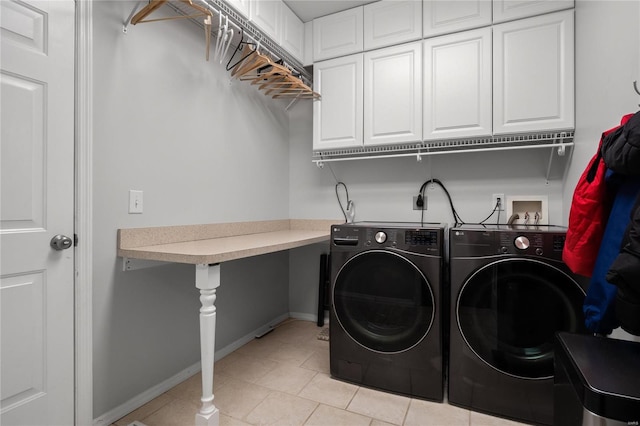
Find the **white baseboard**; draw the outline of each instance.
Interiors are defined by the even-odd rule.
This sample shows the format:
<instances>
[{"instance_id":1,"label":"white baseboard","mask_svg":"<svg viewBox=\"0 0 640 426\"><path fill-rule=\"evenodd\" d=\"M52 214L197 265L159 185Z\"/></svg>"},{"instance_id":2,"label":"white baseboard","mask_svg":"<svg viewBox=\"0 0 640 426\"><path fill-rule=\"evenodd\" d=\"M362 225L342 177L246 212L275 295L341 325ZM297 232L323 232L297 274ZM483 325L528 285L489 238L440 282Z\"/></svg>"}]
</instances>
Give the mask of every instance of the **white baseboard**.
<instances>
[{"instance_id":1,"label":"white baseboard","mask_svg":"<svg viewBox=\"0 0 640 426\"><path fill-rule=\"evenodd\" d=\"M93 426L101 426L110 425L140 407L152 400L201 371L201 364L199 362L190 366L166 380L139 394L133 398L93 420ZM294 315L289 313L278 316L263 326L249 333L221 349L215 351L214 360L218 361L254 339L256 335L262 334L277 324Z\"/></svg>"},{"instance_id":2,"label":"white baseboard","mask_svg":"<svg viewBox=\"0 0 640 426\"><path fill-rule=\"evenodd\" d=\"M318 316L313 314L294 312L290 312L289 315L291 318L295 319L308 321L315 322L317 321Z\"/></svg>"},{"instance_id":3,"label":"white baseboard","mask_svg":"<svg viewBox=\"0 0 640 426\"><path fill-rule=\"evenodd\" d=\"M181 371L168 379L145 391L117 407L97 418L93 422L93 426L101 426L110 425L114 423L118 420L179 384L200 371L201 371L201 364L198 362Z\"/></svg>"},{"instance_id":4,"label":"white baseboard","mask_svg":"<svg viewBox=\"0 0 640 426\"><path fill-rule=\"evenodd\" d=\"M289 315L292 318L296 319L309 321L313 322L317 322L318 318L318 316L313 314L294 312L290 312ZM324 322L325 325L328 325L329 321L329 311L325 311Z\"/></svg>"}]
</instances>

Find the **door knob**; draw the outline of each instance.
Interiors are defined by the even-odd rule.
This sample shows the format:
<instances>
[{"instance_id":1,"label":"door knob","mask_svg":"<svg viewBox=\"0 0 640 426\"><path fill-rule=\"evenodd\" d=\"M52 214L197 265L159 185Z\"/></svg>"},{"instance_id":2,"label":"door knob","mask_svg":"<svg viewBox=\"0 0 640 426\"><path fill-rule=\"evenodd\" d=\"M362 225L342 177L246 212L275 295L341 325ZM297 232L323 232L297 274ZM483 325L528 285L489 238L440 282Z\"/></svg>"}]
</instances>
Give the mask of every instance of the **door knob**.
<instances>
[{"instance_id":1,"label":"door knob","mask_svg":"<svg viewBox=\"0 0 640 426\"><path fill-rule=\"evenodd\" d=\"M73 240L70 238L66 236L59 234L53 237L50 242L50 245L53 249L58 250L64 250L70 248L73 244Z\"/></svg>"}]
</instances>

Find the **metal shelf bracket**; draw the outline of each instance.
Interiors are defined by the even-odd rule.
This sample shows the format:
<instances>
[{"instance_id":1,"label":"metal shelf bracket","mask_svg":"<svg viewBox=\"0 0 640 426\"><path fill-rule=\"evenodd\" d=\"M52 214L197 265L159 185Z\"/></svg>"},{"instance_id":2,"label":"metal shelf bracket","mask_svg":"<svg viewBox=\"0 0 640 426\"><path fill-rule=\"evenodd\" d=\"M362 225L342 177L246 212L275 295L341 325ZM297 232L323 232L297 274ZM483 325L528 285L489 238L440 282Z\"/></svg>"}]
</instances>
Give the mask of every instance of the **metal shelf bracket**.
<instances>
[{"instance_id":1,"label":"metal shelf bracket","mask_svg":"<svg viewBox=\"0 0 640 426\"><path fill-rule=\"evenodd\" d=\"M123 25L123 34L127 34L129 24L131 23L131 20L135 14L138 9L140 5L144 1L138 1L134 6L131 12L126 20Z\"/></svg>"},{"instance_id":2,"label":"metal shelf bracket","mask_svg":"<svg viewBox=\"0 0 640 426\"><path fill-rule=\"evenodd\" d=\"M170 262L157 261L153 260L138 259L123 257L122 260L123 264L122 271L129 271L148 268L159 266L168 265Z\"/></svg>"}]
</instances>

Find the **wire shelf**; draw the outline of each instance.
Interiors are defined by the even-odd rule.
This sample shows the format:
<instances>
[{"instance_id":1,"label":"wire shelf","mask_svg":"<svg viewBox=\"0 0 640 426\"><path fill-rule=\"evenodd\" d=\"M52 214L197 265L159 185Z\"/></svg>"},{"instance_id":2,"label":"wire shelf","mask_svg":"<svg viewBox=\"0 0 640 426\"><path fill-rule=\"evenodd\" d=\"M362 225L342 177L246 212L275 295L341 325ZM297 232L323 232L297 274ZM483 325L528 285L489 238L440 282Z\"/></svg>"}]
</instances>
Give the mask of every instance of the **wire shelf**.
<instances>
[{"instance_id":1,"label":"wire shelf","mask_svg":"<svg viewBox=\"0 0 640 426\"><path fill-rule=\"evenodd\" d=\"M415 156L419 162L423 156L442 154L489 151L524 149L541 148L557 148L558 155L563 156L566 148L573 145L574 131L563 131L561 132L515 135L449 140L426 141L410 144L403 144L383 146L367 146L329 150L317 150L313 152L312 161L321 166L324 162L379 158L385 158Z\"/></svg>"}]
</instances>

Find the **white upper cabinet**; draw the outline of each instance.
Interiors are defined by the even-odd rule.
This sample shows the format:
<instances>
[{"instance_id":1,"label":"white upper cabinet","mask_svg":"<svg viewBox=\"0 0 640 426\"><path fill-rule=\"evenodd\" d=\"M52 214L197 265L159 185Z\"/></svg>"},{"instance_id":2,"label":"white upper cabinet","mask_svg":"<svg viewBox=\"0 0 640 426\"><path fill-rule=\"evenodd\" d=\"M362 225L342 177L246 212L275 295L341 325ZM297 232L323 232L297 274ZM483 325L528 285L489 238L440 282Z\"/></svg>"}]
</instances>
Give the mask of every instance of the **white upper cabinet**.
<instances>
[{"instance_id":1,"label":"white upper cabinet","mask_svg":"<svg viewBox=\"0 0 640 426\"><path fill-rule=\"evenodd\" d=\"M479 29L432 38L424 40L424 139L428 140L485 136L491 135L492 129L491 113L492 109L491 50L491 27Z\"/></svg>"},{"instance_id":2,"label":"white upper cabinet","mask_svg":"<svg viewBox=\"0 0 640 426\"><path fill-rule=\"evenodd\" d=\"M314 64L314 90L322 95L321 99L313 102L313 150L317 151L340 148L353 147L361 147L363 143L363 53L342 57L320 62Z\"/></svg>"},{"instance_id":3,"label":"white upper cabinet","mask_svg":"<svg viewBox=\"0 0 640 426\"><path fill-rule=\"evenodd\" d=\"M364 51L363 50L363 7L357 7L352 9L315 19L313 22L313 62Z\"/></svg>"},{"instance_id":4,"label":"white upper cabinet","mask_svg":"<svg viewBox=\"0 0 640 426\"><path fill-rule=\"evenodd\" d=\"M566 9L574 7L574 0L493 0L493 22L498 23L523 18L530 17L542 14Z\"/></svg>"},{"instance_id":5,"label":"white upper cabinet","mask_svg":"<svg viewBox=\"0 0 640 426\"><path fill-rule=\"evenodd\" d=\"M304 62L305 36L305 27L303 22L284 4L281 5L281 34L279 43L284 49L301 62Z\"/></svg>"},{"instance_id":6,"label":"white upper cabinet","mask_svg":"<svg viewBox=\"0 0 640 426\"><path fill-rule=\"evenodd\" d=\"M247 18L249 18L250 14L250 1L252 0L225 0L225 2L229 4L231 6L238 12L242 15Z\"/></svg>"},{"instance_id":7,"label":"white upper cabinet","mask_svg":"<svg viewBox=\"0 0 640 426\"><path fill-rule=\"evenodd\" d=\"M455 1L439 0L424 0L423 5L423 35L425 38L490 25L492 20L491 0L459 0Z\"/></svg>"},{"instance_id":8,"label":"white upper cabinet","mask_svg":"<svg viewBox=\"0 0 640 426\"><path fill-rule=\"evenodd\" d=\"M250 19L256 25L277 43L280 39L281 29L281 8L286 7L281 0L251 0L250 7Z\"/></svg>"},{"instance_id":9,"label":"white upper cabinet","mask_svg":"<svg viewBox=\"0 0 640 426\"><path fill-rule=\"evenodd\" d=\"M364 50L370 50L382 47L390 46L421 39L422 35L422 2L413 0L406 1L390 0L382 0L364 6Z\"/></svg>"},{"instance_id":10,"label":"white upper cabinet","mask_svg":"<svg viewBox=\"0 0 640 426\"><path fill-rule=\"evenodd\" d=\"M395 46L364 53L364 145L383 145L422 141L422 78L421 73L422 51L422 43L418 42Z\"/></svg>"},{"instance_id":11,"label":"white upper cabinet","mask_svg":"<svg viewBox=\"0 0 640 426\"><path fill-rule=\"evenodd\" d=\"M493 28L493 84L494 95L493 134L500 134L569 129L574 128L574 10L569 10L496 25Z\"/></svg>"},{"instance_id":12,"label":"white upper cabinet","mask_svg":"<svg viewBox=\"0 0 640 426\"><path fill-rule=\"evenodd\" d=\"M304 51L303 66L309 66L313 65L313 22L309 21L304 23L305 38L304 43Z\"/></svg>"}]
</instances>

